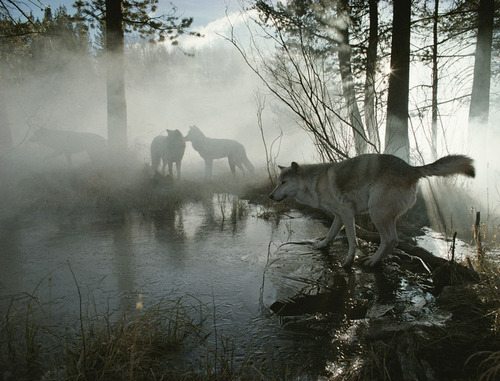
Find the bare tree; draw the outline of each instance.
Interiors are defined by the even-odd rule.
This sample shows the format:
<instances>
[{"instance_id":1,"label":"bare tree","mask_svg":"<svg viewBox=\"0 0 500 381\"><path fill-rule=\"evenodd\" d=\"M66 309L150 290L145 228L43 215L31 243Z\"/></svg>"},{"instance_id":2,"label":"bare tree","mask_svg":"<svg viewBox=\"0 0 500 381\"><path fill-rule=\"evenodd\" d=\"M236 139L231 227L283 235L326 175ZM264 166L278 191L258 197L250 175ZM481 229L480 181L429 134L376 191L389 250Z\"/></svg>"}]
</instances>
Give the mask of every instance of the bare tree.
<instances>
[{"instance_id":1,"label":"bare tree","mask_svg":"<svg viewBox=\"0 0 500 381\"><path fill-rule=\"evenodd\" d=\"M274 7L270 2L256 1L256 7L260 16L260 20L254 20L259 27L257 32L248 24L248 30L252 36L250 45L245 46L237 40L234 34L227 39L235 46L252 69L263 81L264 85L296 115L300 126L312 135L319 154L323 160L334 161L356 154L379 150L379 144L372 141L367 137L362 115L358 105L358 95L362 93L362 86L357 85L357 80L363 72L371 78L371 84L366 91L371 95L370 105L375 106L375 81L377 49L376 38L372 38L370 73L352 64L352 51L349 39L349 30L352 26L351 9L347 0L330 2L314 1L309 2L293 1ZM271 58L257 42L259 32L263 33L266 46L274 45L276 52ZM378 140L378 135L375 131L375 112L372 108L369 118L372 124L372 135ZM364 48L359 48L363 42L358 42L357 53ZM376 35L378 22L372 30ZM359 55L355 59L359 66Z\"/></svg>"},{"instance_id":2,"label":"bare tree","mask_svg":"<svg viewBox=\"0 0 500 381\"><path fill-rule=\"evenodd\" d=\"M265 152L266 158L266 167L270 181L273 186L275 185L275 179L277 178L276 167L276 160L280 150L281 140L283 136L283 132L281 129L279 135L272 141L269 147L266 140L264 132L264 128L262 115L264 110L266 106L266 98L259 91L255 91L254 96L256 102L257 108L257 121L261 136ZM279 143L278 144L277 152L273 154L273 150L275 143Z\"/></svg>"}]
</instances>

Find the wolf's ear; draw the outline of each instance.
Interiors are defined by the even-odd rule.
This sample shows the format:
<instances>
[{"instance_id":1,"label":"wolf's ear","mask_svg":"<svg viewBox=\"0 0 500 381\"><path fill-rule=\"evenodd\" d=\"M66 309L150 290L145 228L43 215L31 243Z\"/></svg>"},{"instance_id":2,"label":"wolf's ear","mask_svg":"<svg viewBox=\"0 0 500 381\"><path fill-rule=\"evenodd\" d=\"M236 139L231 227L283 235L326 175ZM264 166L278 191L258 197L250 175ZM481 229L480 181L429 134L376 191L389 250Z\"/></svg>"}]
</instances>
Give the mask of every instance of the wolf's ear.
<instances>
[{"instance_id":1,"label":"wolf's ear","mask_svg":"<svg viewBox=\"0 0 500 381\"><path fill-rule=\"evenodd\" d=\"M278 164L278 168L282 171L287 167L279 165Z\"/></svg>"},{"instance_id":2,"label":"wolf's ear","mask_svg":"<svg viewBox=\"0 0 500 381\"><path fill-rule=\"evenodd\" d=\"M298 172L300 167L299 166L296 162L292 162L291 165L291 167L294 172Z\"/></svg>"}]
</instances>

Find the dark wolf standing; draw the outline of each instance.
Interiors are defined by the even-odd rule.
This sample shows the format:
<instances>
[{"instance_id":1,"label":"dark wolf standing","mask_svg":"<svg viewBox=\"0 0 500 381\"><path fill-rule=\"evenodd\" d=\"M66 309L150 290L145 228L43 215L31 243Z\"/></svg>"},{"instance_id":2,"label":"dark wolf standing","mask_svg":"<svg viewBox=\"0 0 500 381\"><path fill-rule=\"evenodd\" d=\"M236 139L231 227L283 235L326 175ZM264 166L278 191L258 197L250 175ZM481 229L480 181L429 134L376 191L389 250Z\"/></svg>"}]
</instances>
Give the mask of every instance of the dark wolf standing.
<instances>
[{"instance_id":1,"label":"dark wolf standing","mask_svg":"<svg viewBox=\"0 0 500 381\"><path fill-rule=\"evenodd\" d=\"M186 141L191 141L193 147L205 161L205 174L207 179L211 179L212 176L213 160L227 157L231 172L235 176L235 167L237 167L244 173L245 171L244 166L252 173L255 171L254 167L247 157L244 146L235 140L225 139L218 139L206 137L197 126L191 126L189 131L185 138Z\"/></svg>"},{"instance_id":2,"label":"dark wolf standing","mask_svg":"<svg viewBox=\"0 0 500 381\"><path fill-rule=\"evenodd\" d=\"M180 179L181 175L181 163L185 150L186 143L182 134L178 129L172 130L167 129L168 136L161 135L154 138L150 146L151 154L152 166L155 173L158 173L158 168L161 160L162 162L162 174L164 174L166 165L168 165L169 174L173 179L173 163L176 163L177 178Z\"/></svg>"},{"instance_id":3,"label":"dark wolf standing","mask_svg":"<svg viewBox=\"0 0 500 381\"><path fill-rule=\"evenodd\" d=\"M335 238L343 225L349 244L348 256L342 267L350 268L354 260L356 248L355 223L355 214L368 213L379 233L381 240L380 245L375 254L367 259L366 264L373 267L398 245L398 237L396 229L396 220L416 202L417 181L421 178L431 176L447 176L458 174L474 177L475 173L472 159L462 155L454 155L446 156L430 164L422 166L411 166L398 157L382 154L367 154L336 163L304 165L300 166L294 162L288 167L282 167L277 186L270 195L271 200L279 201L287 197L294 197L300 202L313 207L321 209L333 215L334 219L326 238L316 243L315 248L322 248Z\"/></svg>"},{"instance_id":4,"label":"dark wolf standing","mask_svg":"<svg viewBox=\"0 0 500 381\"><path fill-rule=\"evenodd\" d=\"M83 152L86 152L92 161L103 160L105 157L107 150L107 142L105 138L94 133L90 133L67 131L58 130L43 128L41 128L36 130L32 137L28 140L31 142L38 142L54 150L54 152L46 156L46 158L52 158L64 154L70 166L72 165L72 154Z\"/></svg>"}]
</instances>

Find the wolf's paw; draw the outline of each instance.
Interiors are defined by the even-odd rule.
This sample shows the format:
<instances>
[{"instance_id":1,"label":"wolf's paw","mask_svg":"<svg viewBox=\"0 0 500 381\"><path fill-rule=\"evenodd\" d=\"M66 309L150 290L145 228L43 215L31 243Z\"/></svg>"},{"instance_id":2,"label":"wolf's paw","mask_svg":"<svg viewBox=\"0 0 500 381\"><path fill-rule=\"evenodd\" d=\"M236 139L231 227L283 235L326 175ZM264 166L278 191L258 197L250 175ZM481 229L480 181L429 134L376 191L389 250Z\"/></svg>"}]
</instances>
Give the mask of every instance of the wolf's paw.
<instances>
[{"instance_id":1,"label":"wolf's paw","mask_svg":"<svg viewBox=\"0 0 500 381\"><path fill-rule=\"evenodd\" d=\"M352 268L353 262L352 260L347 260L342 264L342 268L347 272L351 272Z\"/></svg>"},{"instance_id":2,"label":"wolf's paw","mask_svg":"<svg viewBox=\"0 0 500 381\"><path fill-rule=\"evenodd\" d=\"M361 258L360 261L364 266L372 267L376 266L379 262L374 256L366 256L368 257Z\"/></svg>"},{"instance_id":3,"label":"wolf's paw","mask_svg":"<svg viewBox=\"0 0 500 381\"><path fill-rule=\"evenodd\" d=\"M325 248L328 244L328 240L324 239L322 239L313 244L313 248L316 249L320 249Z\"/></svg>"}]
</instances>

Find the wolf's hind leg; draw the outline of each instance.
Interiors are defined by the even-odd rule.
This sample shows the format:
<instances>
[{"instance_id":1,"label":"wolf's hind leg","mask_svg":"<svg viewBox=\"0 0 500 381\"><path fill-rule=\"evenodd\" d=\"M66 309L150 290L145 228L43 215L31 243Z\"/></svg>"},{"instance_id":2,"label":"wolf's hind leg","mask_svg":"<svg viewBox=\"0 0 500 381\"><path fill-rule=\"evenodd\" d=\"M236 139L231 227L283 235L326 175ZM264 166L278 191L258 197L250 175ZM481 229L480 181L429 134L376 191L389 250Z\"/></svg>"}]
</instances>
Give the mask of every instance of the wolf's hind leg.
<instances>
[{"instance_id":1,"label":"wolf's hind leg","mask_svg":"<svg viewBox=\"0 0 500 381\"><path fill-rule=\"evenodd\" d=\"M176 166L177 178L178 179L180 180L181 176L181 160L180 160L176 162Z\"/></svg>"},{"instance_id":2,"label":"wolf's hind leg","mask_svg":"<svg viewBox=\"0 0 500 381\"><path fill-rule=\"evenodd\" d=\"M242 173L243 177L245 177L245 169L242 163L238 163L240 164L237 164L237 166L240 170Z\"/></svg>"},{"instance_id":3,"label":"wolf's hind leg","mask_svg":"<svg viewBox=\"0 0 500 381\"><path fill-rule=\"evenodd\" d=\"M168 172L169 176L173 179L174 178L173 175L173 161L169 161L167 162L168 166Z\"/></svg>"},{"instance_id":4,"label":"wolf's hind leg","mask_svg":"<svg viewBox=\"0 0 500 381\"><path fill-rule=\"evenodd\" d=\"M398 245L398 237L396 227L396 217L390 214L382 215L375 213L370 213L372 220L380 235L381 241L380 245L374 255L366 259L364 263L369 266L374 266L379 262L388 254Z\"/></svg>"},{"instance_id":5,"label":"wolf's hind leg","mask_svg":"<svg viewBox=\"0 0 500 381\"><path fill-rule=\"evenodd\" d=\"M348 214L342 214L342 220L344 225L345 231L348 241L348 245L349 245L347 257L342 266L344 269L349 270L353 264L357 247L354 212Z\"/></svg>"},{"instance_id":6,"label":"wolf's hind leg","mask_svg":"<svg viewBox=\"0 0 500 381\"><path fill-rule=\"evenodd\" d=\"M341 228L343 225L341 218L339 216L335 216L334 220L328 232L326 237L322 240L314 244L313 248L318 249L323 248L327 246L329 242L333 241L339 232Z\"/></svg>"}]
</instances>

